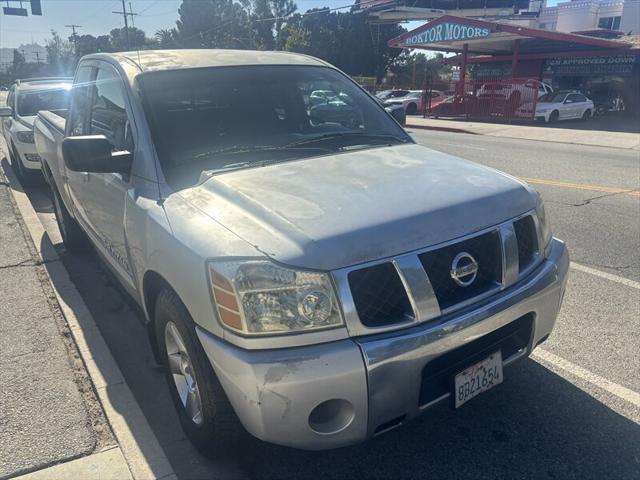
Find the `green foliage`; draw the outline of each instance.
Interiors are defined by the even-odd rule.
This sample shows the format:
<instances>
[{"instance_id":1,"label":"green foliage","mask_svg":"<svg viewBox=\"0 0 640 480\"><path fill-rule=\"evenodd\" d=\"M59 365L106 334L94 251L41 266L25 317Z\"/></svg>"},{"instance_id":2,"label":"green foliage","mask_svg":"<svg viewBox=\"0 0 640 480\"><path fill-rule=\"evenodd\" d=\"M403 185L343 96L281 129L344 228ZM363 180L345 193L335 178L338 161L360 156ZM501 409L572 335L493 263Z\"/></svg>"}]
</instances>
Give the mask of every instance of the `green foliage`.
<instances>
[{"instance_id":1,"label":"green foliage","mask_svg":"<svg viewBox=\"0 0 640 480\"><path fill-rule=\"evenodd\" d=\"M387 46L388 40L404 32L403 28L397 25L372 25L366 22L366 16L349 12L332 12L326 8L313 10L304 15L296 15L289 20L284 32L286 50L308 54L324 59L352 75L375 76L378 80L382 78L389 67L398 57L402 51L398 49L392 49Z\"/></svg>"},{"instance_id":2,"label":"green foliage","mask_svg":"<svg viewBox=\"0 0 640 480\"><path fill-rule=\"evenodd\" d=\"M413 76L413 64L423 77L430 60L398 49L392 49L387 46L388 40L406 31L401 26L389 24L375 25L368 24L366 16L349 11L339 12L324 8L315 9L303 14L296 13L297 7L294 0L182 0L175 28L158 30L150 40L139 28L129 27L128 32L123 28L112 29L107 36L76 35L64 40L54 31L47 45L51 74L72 74L79 59L85 55L98 52L111 52L150 48L226 48L293 51L319 57L340 68L350 75L372 77L379 81L391 70L396 78L404 81ZM442 68L442 61L433 65L434 71ZM16 69L20 69L20 58L16 57Z\"/></svg>"},{"instance_id":3,"label":"green foliage","mask_svg":"<svg viewBox=\"0 0 640 480\"><path fill-rule=\"evenodd\" d=\"M187 48L248 48L252 38L248 12L242 5L231 0L184 0L178 10L180 18L177 22L177 29L182 47Z\"/></svg>"},{"instance_id":4,"label":"green foliage","mask_svg":"<svg viewBox=\"0 0 640 480\"><path fill-rule=\"evenodd\" d=\"M76 58L72 44L68 41L63 39L56 31L52 30L51 32L52 38L46 41L45 47L47 52L50 74L55 75L66 76L73 75L76 63Z\"/></svg>"},{"instance_id":5,"label":"green foliage","mask_svg":"<svg viewBox=\"0 0 640 480\"><path fill-rule=\"evenodd\" d=\"M148 41L146 38L145 32L135 27L128 27L128 41L127 38L127 29L123 28L118 28L110 30L110 51L123 51L132 50L143 50Z\"/></svg>"},{"instance_id":6,"label":"green foliage","mask_svg":"<svg viewBox=\"0 0 640 480\"><path fill-rule=\"evenodd\" d=\"M448 87L451 68L449 65L444 64L444 57L442 53L433 54L429 56L421 52L413 54L405 54L388 69L392 75L394 85L403 86L411 86L417 88L429 87L437 89Z\"/></svg>"}]
</instances>

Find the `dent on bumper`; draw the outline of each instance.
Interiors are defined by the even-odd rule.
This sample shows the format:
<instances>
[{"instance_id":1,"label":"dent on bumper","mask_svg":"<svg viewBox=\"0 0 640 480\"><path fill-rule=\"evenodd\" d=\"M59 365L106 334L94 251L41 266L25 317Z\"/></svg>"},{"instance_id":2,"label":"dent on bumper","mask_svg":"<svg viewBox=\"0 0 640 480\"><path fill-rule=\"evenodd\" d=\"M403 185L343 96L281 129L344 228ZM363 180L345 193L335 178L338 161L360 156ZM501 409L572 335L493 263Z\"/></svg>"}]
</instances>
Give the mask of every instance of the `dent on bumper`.
<instances>
[{"instance_id":1,"label":"dent on bumper","mask_svg":"<svg viewBox=\"0 0 640 480\"><path fill-rule=\"evenodd\" d=\"M197 334L235 410L246 429L255 436L274 443L306 449L329 449L356 443L373 435L379 427L400 418L404 421L420 414L419 396L422 370L430 360L479 338L525 315L533 315L533 330L526 353L530 353L553 329L565 289L569 264L568 252L561 241L554 239L547 259L526 279L494 299L474 308L420 326L375 337L341 341L325 344L279 350L247 351L228 344L200 329ZM342 400L341 406L350 405L335 425L324 428L309 419L316 406L331 400Z\"/></svg>"}]
</instances>

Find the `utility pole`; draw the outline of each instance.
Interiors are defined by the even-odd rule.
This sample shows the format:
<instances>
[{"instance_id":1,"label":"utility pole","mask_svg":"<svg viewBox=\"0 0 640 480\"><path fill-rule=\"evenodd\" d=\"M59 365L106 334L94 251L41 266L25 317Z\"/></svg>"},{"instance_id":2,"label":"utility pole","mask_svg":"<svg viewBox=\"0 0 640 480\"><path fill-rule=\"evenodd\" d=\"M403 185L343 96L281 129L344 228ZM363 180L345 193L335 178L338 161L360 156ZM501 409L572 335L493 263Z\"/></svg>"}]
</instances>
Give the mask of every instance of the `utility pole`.
<instances>
[{"instance_id":1,"label":"utility pole","mask_svg":"<svg viewBox=\"0 0 640 480\"><path fill-rule=\"evenodd\" d=\"M65 27L70 28L72 29L72 33L71 37L74 49L74 54L78 53L77 52L77 35L78 37L76 30L78 28L82 28L82 25L71 24L69 25L65 25Z\"/></svg>"},{"instance_id":2,"label":"utility pole","mask_svg":"<svg viewBox=\"0 0 640 480\"><path fill-rule=\"evenodd\" d=\"M137 13L134 14L133 10L132 9L132 4L133 3L129 2L129 14L131 17L131 23L133 28L135 28L134 15L137 15Z\"/></svg>"},{"instance_id":3,"label":"utility pole","mask_svg":"<svg viewBox=\"0 0 640 480\"><path fill-rule=\"evenodd\" d=\"M134 16L139 15L132 11L131 3L129 1L129 4L131 11L127 13L125 2L125 0L122 0L122 11L114 11L111 13L123 15L124 21L126 38L127 50L131 49L129 34L128 20L128 16L131 16L132 25L134 26Z\"/></svg>"}]
</instances>

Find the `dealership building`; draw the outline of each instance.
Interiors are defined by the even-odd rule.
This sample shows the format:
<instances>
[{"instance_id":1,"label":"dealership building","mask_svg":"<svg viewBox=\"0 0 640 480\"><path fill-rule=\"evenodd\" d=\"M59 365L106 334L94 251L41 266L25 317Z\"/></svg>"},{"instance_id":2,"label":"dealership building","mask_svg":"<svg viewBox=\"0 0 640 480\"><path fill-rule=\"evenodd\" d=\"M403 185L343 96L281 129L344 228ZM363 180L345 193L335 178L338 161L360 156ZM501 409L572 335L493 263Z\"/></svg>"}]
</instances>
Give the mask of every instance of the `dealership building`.
<instances>
[{"instance_id":1,"label":"dealership building","mask_svg":"<svg viewBox=\"0 0 640 480\"><path fill-rule=\"evenodd\" d=\"M449 14L433 17L425 24L390 41L390 47L430 50L455 54L446 61L458 67L460 74L456 82L484 82L514 79L530 79L543 81L558 89L579 89L606 110L624 110L638 114L640 110L640 0L579 0L572 2L563 2L548 8L543 2L506 2L508 15L469 15L474 10L459 8ZM397 2L394 8L389 1L385 6L368 13L373 21L384 20L384 14L395 19L402 9L402 2ZM413 19L418 15L415 6L422 2L411 2ZM472 5L461 0L456 5Z\"/></svg>"}]
</instances>

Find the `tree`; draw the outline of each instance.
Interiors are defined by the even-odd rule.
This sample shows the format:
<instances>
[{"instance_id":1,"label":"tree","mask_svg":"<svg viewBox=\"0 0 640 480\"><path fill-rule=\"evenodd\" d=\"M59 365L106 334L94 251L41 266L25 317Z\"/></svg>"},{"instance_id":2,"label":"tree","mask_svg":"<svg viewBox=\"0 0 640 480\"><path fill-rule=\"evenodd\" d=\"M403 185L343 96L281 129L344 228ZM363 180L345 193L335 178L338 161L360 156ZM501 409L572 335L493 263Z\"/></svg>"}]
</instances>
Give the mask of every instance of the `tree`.
<instances>
[{"instance_id":1,"label":"tree","mask_svg":"<svg viewBox=\"0 0 640 480\"><path fill-rule=\"evenodd\" d=\"M378 81L384 76L389 68L401 54L403 50L389 48L387 44L390 39L403 33L405 29L397 25L371 25L366 22L366 16L348 12L331 12L328 8L311 10L303 15L294 15L287 23L282 33L285 50L308 54L324 59L352 75L375 76Z\"/></svg>"},{"instance_id":2,"label":"tree","mask_svg":"<svg viewBox=\"0 0 640 480\"><path fill-rule=\"evenodd\" d=\"M270 9L275 19L274 28L276 50L282 49L284 45L284 41L282 34L283 26L286 26L287 18L297 10L297 6L293 0L269 0Z\"/></svg>"},{"instance_id":3,"label":"tree","mask_svg":"<svg viewBox=\"0 0 640 480\"><path fill-rule=\"evenodd\" d=\"M177 28L183 47L190 48L249 48L252 42L252 31L246 6L242 5L231 0L183 0L179 10L180 18L177 22Z\"/></svg>"},{"instance_id":4,"label":"tree","mask_svg":"<svg viewBox=\"0 0 640 480\"><path fill-rule=\"evenodd\" d=\"M13 52L12 68L16 71L19 71L23 69L26 62L25 57L18 49L14 49Z\"/></svg>"},{"instance_id":5,"label":"tree","mask_svg":"<svg viewBox=\"0 0 640 480\"><path fill-rule=\"evenodd\" d=\"M86 34L84 35L76 35L75 40L75 53L77 58L79 59L86 55L93 53L106 52L113 51L113 47L111 44L111 37L108 35L103 35L96 37ZM70 37L71 40L74 37Z\"/></svg>"},{"instance_id":6,"label":"tree","mask_svg":"<svg viewBox=\"0 0 640 480\"><path fill-rule=\"evenodd\" d=\"M252 5L252 10L250 15L251 19L253 37L252 46L257 49L272 50L275 48L274 30L275 21L273 19L273 14L269 4L270 0L253 0Z\"/></svg>"},{"instance_id":7,"label":"tree","mask_svg":"<svg viewBox=\"0 0 640 480\"><path fill-rule=\"evenodd\" d=\"M181 44L178 31L175 27L171 29L164 29L158 30L155 34L155 38L157 42L159 48L166 49L179 48Z\"/></svg>"},{"instance_id":8,"label":"tree","mask_svg":"<svg viewBox=\"0 0 640 480\"><path fill-rule=\"evenodd\" d=\"M63 76L68 76L72 75L76 64L76 58L74 54L73 48L70 42L62 39L58 33L54 30L51 31L52 38L46 41L46 47L51 74Z\"/></svg>"},{"instance_id":9,"label":"tree","mask_svg":"<svg viewBox=\"0 0 640 480\"><path fill-rule=\"evenodd\" d=\"M123 26L122 28L118 28L110 30L110 44L113 52L121 51L136 50L142 50L148 42L145 32L135 27L128 27L128 42L127 39L127 31Z\"/></svg>"}]
</instances>

